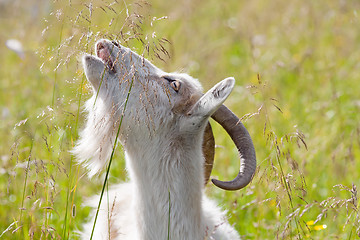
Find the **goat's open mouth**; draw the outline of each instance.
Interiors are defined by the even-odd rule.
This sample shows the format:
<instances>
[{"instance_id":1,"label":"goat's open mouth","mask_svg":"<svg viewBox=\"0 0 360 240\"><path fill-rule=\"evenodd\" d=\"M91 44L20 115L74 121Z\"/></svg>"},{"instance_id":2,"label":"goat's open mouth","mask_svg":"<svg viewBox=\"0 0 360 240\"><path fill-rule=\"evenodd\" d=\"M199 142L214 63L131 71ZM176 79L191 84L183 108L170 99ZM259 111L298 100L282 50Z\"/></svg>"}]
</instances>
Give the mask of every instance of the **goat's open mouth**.
<instances>
[{"instance_id":1,"label":"goat's open mouth","mask_svg":"<svg viewBox=\"0 0 360 240\"><path fill-rule=\"evenodd\" d=\"M106 43L98 42L96 48L96 53L97 57L99 57L104 63L107 68L114 73L116 73L116 72L115 68L114 63L111 56L111 51Z\"/></svg>"}]
</instances>

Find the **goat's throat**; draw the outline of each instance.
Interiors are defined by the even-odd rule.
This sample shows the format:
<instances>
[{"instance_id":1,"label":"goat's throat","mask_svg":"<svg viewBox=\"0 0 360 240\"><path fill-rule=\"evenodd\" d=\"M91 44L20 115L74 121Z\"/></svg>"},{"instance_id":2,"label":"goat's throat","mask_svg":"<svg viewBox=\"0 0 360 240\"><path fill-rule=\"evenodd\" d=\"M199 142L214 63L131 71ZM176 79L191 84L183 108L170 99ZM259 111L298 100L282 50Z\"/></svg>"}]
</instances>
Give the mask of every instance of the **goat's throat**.
<instances>
[{"instance_id":1,"label":"goat's throat","mask_svg":"<svg viewBox=\"0 0 360 240\"><path fill-rule=\"evenodd\" d=\"M134 184L135 190L135 198L134 205L139 215L139 223L140 229L146 237L152 233L163 233L165 237L170 227L172 236L182 236L188 232L192 236L199 233L199 231L202 227L202 210L201 206L203 191L202 161L201 147L195 148L193 147L187 151L173 151L169 155L163 154L159 151L155 152L143 153L136 151L132 153L127 152L127 159L129 167L131 180ZM138 161L131 160L136 158Z\"/></svg>"}]
</instances>

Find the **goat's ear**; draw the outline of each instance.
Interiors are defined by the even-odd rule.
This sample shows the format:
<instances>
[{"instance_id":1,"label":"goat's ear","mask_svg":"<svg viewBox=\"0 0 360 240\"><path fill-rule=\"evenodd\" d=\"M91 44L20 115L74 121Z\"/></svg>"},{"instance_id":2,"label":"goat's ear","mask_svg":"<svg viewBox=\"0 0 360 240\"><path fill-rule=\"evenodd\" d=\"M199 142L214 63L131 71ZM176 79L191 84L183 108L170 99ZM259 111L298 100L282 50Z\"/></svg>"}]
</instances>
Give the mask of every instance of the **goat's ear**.
<instances>
[{"instance_id":1,"label":"goat's ear","mask_svg":"<svg viewBox=\"0 0 360 240\"><path fill-rule=\"evenodd\" d=\"M235 80L233 77L229 77L216 84L216 85L205 93L194 105L188 113L187 115L197 117L195 116L204 117L210 117L217 109L224 102L231 92L235 84Z\"/></svg>"}]
</instances>

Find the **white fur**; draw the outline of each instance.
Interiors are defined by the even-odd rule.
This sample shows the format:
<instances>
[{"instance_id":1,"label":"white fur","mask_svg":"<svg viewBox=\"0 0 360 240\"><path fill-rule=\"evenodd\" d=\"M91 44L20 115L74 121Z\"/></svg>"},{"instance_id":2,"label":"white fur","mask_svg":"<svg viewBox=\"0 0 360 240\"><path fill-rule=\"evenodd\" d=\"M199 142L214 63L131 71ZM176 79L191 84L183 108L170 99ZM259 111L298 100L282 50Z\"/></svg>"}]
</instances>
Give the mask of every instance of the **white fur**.
<instances>
[{"instance_id":1,"label":"white fur","mask_svg":"<svg viewBox=\"0 0 360 240\"><path fill-rule=\"evenodd\" d=\"M130 182L114 186L104 197L97 221L93 239L115 239L152 240L167 239L168 234L172 240L183 239L239 239L239 235L227 222L225 214L211 201L204 194L202 139L205 126L209 117L225 100L234 86L234 79L230 78L223 80L203 95L200 83L186 74L166 73L157 68L145 59L124 47L118 48L105 39L96 43L105 46L104 54L110 53L116 72L112 72L103 60L94 56L84 56L84 66L86 75L94 89L94 96L85 104L88 115L86 126L80 135L80 139L73 151L79 161L85 164L91 176L99 172L107 163L113 147L120 120L123 116L123 121L121 125L119 139L125 151L127 168L129 172ZM88 240L93 224L93 219L84 226L83 238ZM180 81L180 90L176 93L165 77ZM93 200L91 205L97 207L98 198ZM126 97L131 86L130 96ZM126 100L128 103L124 112Z\"/></svg>"}]
</instances>

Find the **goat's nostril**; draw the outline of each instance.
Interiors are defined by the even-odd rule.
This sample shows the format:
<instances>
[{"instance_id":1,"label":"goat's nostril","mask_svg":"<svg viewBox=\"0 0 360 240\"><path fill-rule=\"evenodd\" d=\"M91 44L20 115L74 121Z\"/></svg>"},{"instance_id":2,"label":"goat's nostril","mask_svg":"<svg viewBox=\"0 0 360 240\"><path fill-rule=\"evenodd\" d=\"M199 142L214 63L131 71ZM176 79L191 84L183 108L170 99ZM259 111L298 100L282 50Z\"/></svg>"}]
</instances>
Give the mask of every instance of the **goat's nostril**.
<instances>
[{"instance_id":1,"label":"goat's nostril","mask_svg":"<svg viewBox=\"0 0 360 240\"><path fill-rule=\"evenodd\" d=\"M99 50L103 48L104 48L104 46L102 42L99 42L97 46L98 51Z\"/></svg>"},{"instance_id":2,"label":"goat's nostril","mask_svg":"<svg viewBox=\"0 0 360 240\"><path fill-rule=\"evenodd\" d=\"M119 44L114 40L112 42L116 47L120 48Z\"/></svg>"}]
</instances>

